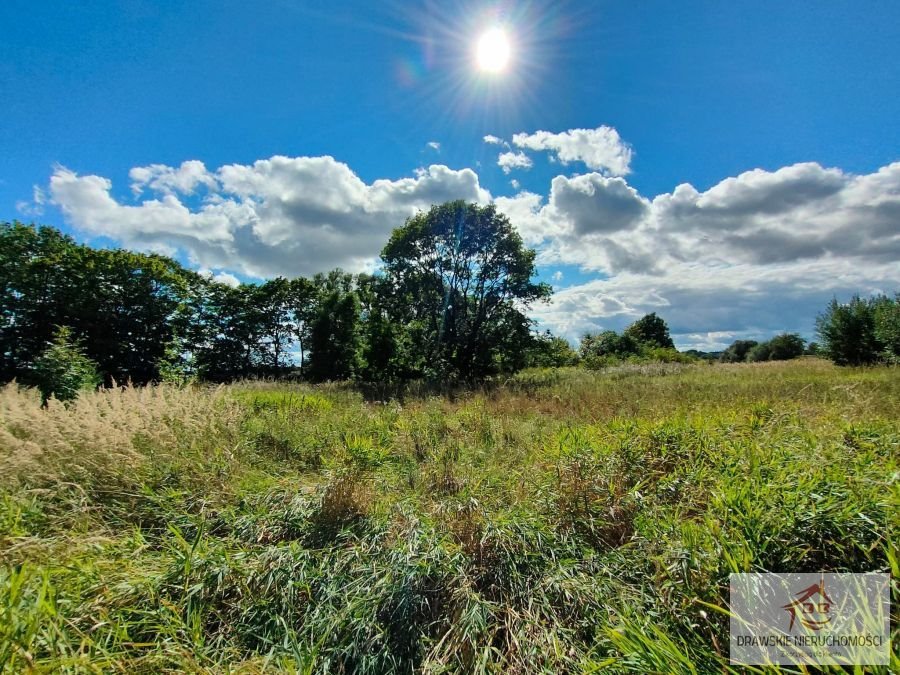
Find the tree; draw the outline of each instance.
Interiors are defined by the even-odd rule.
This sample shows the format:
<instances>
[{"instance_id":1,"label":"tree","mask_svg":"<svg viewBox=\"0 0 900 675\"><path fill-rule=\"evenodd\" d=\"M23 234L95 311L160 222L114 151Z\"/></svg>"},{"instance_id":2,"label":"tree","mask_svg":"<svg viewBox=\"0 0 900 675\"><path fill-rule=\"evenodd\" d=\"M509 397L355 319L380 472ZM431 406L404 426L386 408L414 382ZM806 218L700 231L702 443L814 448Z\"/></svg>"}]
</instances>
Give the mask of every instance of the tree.
<instances>
[{"instance_id":1,"label":"tree","mask_svg":"<svg viewBox=\"0 0 900 675\"><path fill-rule=\"evenodd\" d=\"M360 356L359 319L360 309L358 297L354 291L343 292L339 289L335 289L325 297L311 326L310 341L310 359L308 369L310 378L317 381L353 379L360 369Z\"/></svg>"},{"instance_id":2,"label":"tree","mask_svg":"<svg viewBox=\"0 0 900 675\"><path fill-rule=\"evenodd\" d=\"M582 339L580 347L580 357L585 358L611 358L622 359L640 354L641 345L635 338L628 334L619 334L612 330L608 330L597 334L586 334Z\"/></svg>"},{"instance_id":3,"label":"tree","mask_svg":"<svg viewBox=\"0 0 900 675\"><path fill-rule=\"evenodd\" d=\"M84 355L82 348L74 340L71 330L64 325L57 329L51 342L34 363L34 374L42 399L42 404L46 405L51 396L62 402L74 400L81 391L93 389L99 385L101 380L95 363Z\"/></svg>"},{"instance_id":4,"label":"tree","mask_svg":"<svg viewBox=\"0 0 900 675\"><path fill-rule=\"evenodd\" d=\"M164 256L139 254L117 249L93 249L75 243L73 239L50 227L33 227L14 222L0 225L0 380L16 379L33 384L31 366L54 336L57 326L64 325L83 342L86 353L97 365L104 379L142 383L158 379L158 365L184 325L181 314L187 303L191 280L198 276Z\"/></svg>"},{"instance_id":5,"label":"tree","mask_svg":"<svg viewBox=\"0 0 900 675\"><path fill-rule=\"evenodd\" d=\"M290 281L290 302L293 313L293 319L292 324L299 354L299 365L301 372L304 370L306 350L308 350L312 324L318 308L319 296L319 290L313 281L302 277L298 277Z\"/></svg>"},{"instance_id":6,"label":"tree","mask_svg":"<svg viewBox=\"0 0 900 675\"><path fill-rule=\"evenodd\" d=\"M822 351L836 364L854 366L872 364L879 360L882 345L879 341L876 332L875 314L872 303L855 294L848 304L840 304L835 297L829 304L826 310L817 317L816 330L822 344Z\"/></svg>"},{"instance_id":7,"label":"tree","mask_svg":"<svg viewBox=\"0 0 900 675\"><path fill-rule=\"evenodd\" d=\"M629 337L641 344L651 347L674 349L675 345L670 336L669 330L665 321L655 313L651 313L644 316L627 327L624 332L624 335Z\"/></svg>"},{"instance_id":8,"label":"tree","mask_svg":"<svg viewBox=\"0 0 900 675\"><path fill-rule=\"evenodd\" d=\"M551 292L549 285L533 282L535 252L526 248L507 218L492 205L482 207L456 200L437 206L412 217L394 232L383 250L385 306L391 321L400 325L409 342L408 368L411 373L432 378L474 379L523 366L525 349L530 339L530 323L524 312L535 302L548 299Z\"/></svg>"},{"instance_id":9,"label":"tree","mask_svg":"<svg viewBox=\"0 0 900 675\"><path fill-rule=\"evenodd\" d=\"M872 302L875 328L875 335L880 347L880 356L886 362L894 364L900 364L900 293L897 293L893 299L884 295L874 298Z\"/></svg>"},{"instance_id":10,"label":"tree","mask_svg":"<svg viewBox=\"0 0 900 675\"><path fill-rule=\"evenodd\" d=\"M746 357L748 362L760 362L769 361L771 354L771 347L769 342L762 342L750 349Z\"/></svg>"},{"instance_id":11,"label":"tree","mask_svg":"<svg viewBox=\"0 0 900 675\"><path fill-rule=\"evenodd\" d=\"M258 317L260 325L260 362L265 365L265 370L272 375L279 375L291 365L290 359L287 355L297 331L293 321L296 313L293 294L295 290L287 279L279 277L256 286L249 299Z\"/></svg>"},{"instance_id":12,"label":"tree","mask_svg":"<svg viewBox=\"0 0 900 675\"><path fill-rule=\"evenodd\" d=\"M769 360L788 360L796 358L803 355L805 347L805 340L795 333L784 333L774 337L768 342L769 348Z\"/></svg>"},{"instance_id":13,"label":"tree","mask_svg":"<svg viewBox=\"0 0 900 675\"><path fill-rule=\"evenodd\" d=\"M557 368L576 365L579 359L578 355L572 348L568 341L560 337L552 335L549 330L533 336L532 344L527 353L526 366L531 367Z\"/></svg>"},{"instance_id":14,"label":"tree","mask_svg":"<svg viewBox=\"0 0 900 675\"><path fill-rule=\"evenodd\" d=\"M728 363L732 363L743 362L747 360L747 355L752 349L758 345L758 342L754 340L736 340L723 352L720 358L721 362Z\"/></svg>"}]
</instances>

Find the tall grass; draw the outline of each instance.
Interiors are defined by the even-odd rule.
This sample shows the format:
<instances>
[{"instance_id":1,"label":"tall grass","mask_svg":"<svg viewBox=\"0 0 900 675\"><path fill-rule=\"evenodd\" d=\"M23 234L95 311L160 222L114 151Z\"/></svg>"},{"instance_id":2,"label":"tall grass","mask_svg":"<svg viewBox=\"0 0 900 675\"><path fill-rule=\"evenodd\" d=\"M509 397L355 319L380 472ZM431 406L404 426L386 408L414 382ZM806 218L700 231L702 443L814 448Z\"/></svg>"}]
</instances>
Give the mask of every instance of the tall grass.
<instances>
[{"instance_id":1,"label":"tall grass","mask_svg":"<svg viewBox=\"0 0 900 675\"><path fill-rule=\"evenodd\" d=\"M895 369L839 370L814 359L796 363L723 366L629 366L607 371L528 371L497 387L447 398L406 396L402 402L370 402L347 387L244 383L217 390L162 387L105 391L42 411L35 393L7 386L0 399L0 666L10 671L83 672L685 672L729 672L726 604L730 571L892 571L896 578L900 490L900 391ZM892 669L900 667L895 645Z\"/></svg>"}]
</instances>

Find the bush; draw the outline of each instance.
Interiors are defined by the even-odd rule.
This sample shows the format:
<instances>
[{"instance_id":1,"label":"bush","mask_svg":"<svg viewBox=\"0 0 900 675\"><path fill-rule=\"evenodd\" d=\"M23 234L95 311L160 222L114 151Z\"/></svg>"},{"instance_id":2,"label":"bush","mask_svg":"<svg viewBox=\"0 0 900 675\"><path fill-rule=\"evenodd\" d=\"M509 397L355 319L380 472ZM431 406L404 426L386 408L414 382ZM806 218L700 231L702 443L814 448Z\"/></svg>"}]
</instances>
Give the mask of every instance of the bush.
<instances>
[{"instance_id":1,"label":"bush","mask_svg":"<svg viewBox=\"0 0 900 675\"><path fill-rule=\"evenodd\" d=\"M733 363L746 361L750 351L760 343L754 340L736 340L721 354L720 361L724 363Z\"/></svg>"},{"instance_id":2,"label":"bush","mask_svg":"<svg viewBox=\"0 0 900 675\"><path fill-rule=\"evenodd\" d=\"M873 299L873 308L876 340L880 343L882 360L888 363L900 364L900 294L897 294L894 299L884 296Z\"/></svg>"},{"instance_id":3,"label":"bush","mask_svg":"<svg viewBox=\"0 0 900 675\"><path fill-rule=\"evenodd\" d=\"M900 358L900 294L893 299L886 296L864 299L855 294L849 303L841 304L834 298L825 311L817 317L816 329L822 343L822 350L835 364L852 366L869 365L880 361L897 362Z\"/></svg>"},{"instance_id":4,"label":"bush","mask_svg":"<svg viewBox=\"0 0 900 675\"><path fill-rule=\"evenodd\" d=\"M100 383L101 379L98 373L96 364L84 354L80 346L74 341L70 328L61 325L56 332L52 342L36 360L33 367L38 387L41 393L42 404L46 405L51 396L62 402L73 401L80 392L96 388Z\"/></svg>"},{"instance_id":5,"label":"bush","mask_svg":"<svg viewBox=\"0 0 900 675\"><path fill-rule=\"evenodd\" d=\"M558 336L553 336L550 331L533 336L532 344L526 355L526 367L553 368L572 366L578 363L578 355L571 347L568 341Z\"/></svg>"},{"instance_id":6,"label":"bush","mask_svg":"<svg viewBox=\"0 0 900 675\"><path fill-rule=\"evenodd\" d=\"M805 340L795 333L783 333L772 338L768 343L770 352L769 355L769 360L789 360L803 355L805 347Z\"/></svg>"},{"instance_id":7,"label":"bush","mask_svg":"<svg viewBox=\"0 0 900 675\"><path fill-rule=\"evenodd\" d=\"M763 362L769 360L771 353L771 348L769 342L764 342L756 345L747 353L746 360L749 362Z\"/></svg>"},{"instance_id":8,"label":"bush","mask_svg":"<svg viewBox=\"0 0 900 675\"><path fill-rule=\"evenodd\" d=\"M592 359L611 357L620 359L639 354L642 346L632 337L624 334L620 335L610 329L595 335L587 334L582 339L580 347L581 358Z\"/></svg>"}]
</instances>

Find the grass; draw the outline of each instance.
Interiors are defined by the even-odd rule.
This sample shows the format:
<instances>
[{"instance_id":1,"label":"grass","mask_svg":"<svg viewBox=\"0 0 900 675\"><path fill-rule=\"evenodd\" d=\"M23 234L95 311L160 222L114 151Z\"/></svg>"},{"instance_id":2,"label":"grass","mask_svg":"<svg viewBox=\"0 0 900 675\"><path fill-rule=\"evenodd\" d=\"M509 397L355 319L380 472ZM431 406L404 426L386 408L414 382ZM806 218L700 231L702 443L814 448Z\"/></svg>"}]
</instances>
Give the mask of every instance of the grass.
<instances>
[{"instance_id":1,"label":"grass","mask_svg":"<svg viewBox=\"0 0 900 675\"><path fill-rule=\"evenodd\" d=\"M482 391L439 398L408 394L402 401L370 402L348 387L242 383L219 389L123 389L84 396L68 409L57 403L42 411L37 393L7 386L0 394L0 668L12 672L567 672L729 672L727 615L728 573L740 571L892 571L897 604L900 479L900 380L895 369L840 370L813 358L794 362L725 366L666 364L629 366L596 372L575 369L528 371ZM900 669L895 632L891 671Z\"/></svg>"}]
</instances>

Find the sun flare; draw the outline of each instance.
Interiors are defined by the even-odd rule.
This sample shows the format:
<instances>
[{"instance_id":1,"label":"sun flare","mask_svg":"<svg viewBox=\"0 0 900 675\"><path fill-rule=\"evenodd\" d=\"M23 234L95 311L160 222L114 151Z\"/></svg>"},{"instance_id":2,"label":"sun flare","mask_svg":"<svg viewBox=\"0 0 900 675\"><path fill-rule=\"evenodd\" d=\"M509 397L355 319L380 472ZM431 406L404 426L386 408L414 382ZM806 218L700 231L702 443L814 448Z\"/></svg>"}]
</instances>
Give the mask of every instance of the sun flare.
<instances>
[{"instance_id":1,"label":"sun flare","mask_svg":"<svg viewBox=\"0 0 900 675\"><path fill-rule=\"evenodd\" d=\"M505 69L510 59L511 49L509 40L505 32L500 28L492 28L481 35L478 41L476 55L479 69L488 72L500 72Z\"/></svg>"}]
</instances>

